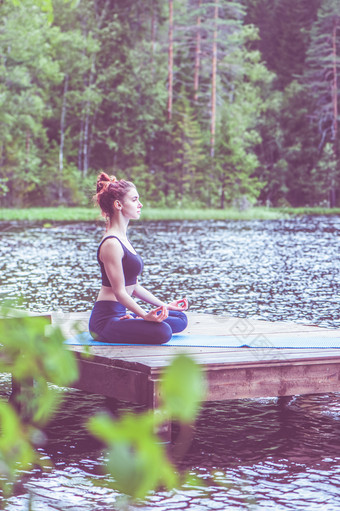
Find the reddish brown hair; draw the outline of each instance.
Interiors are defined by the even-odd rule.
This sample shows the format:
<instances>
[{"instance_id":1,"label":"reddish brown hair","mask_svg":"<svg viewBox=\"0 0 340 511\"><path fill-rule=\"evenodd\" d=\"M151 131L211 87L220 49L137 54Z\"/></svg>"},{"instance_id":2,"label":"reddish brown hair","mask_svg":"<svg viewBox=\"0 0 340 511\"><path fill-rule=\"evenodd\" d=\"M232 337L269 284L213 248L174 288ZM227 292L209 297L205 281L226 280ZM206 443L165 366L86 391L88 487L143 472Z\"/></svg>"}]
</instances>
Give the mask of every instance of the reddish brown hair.
<instances>
[{"instance_id":1,"label":"reddish brown hair","mask_svg":"<svg viewBox=\"0 0 340 511\"><path fill-rule=\"evenodd\" d=\"M104 214L112 218L114 211L113 203L117 200L122 201L125 195L130 189L134 187L133 183L122 179L118 181L115 176L109 176L103 172L97 177L97 185L96 194L94 198L96 202L99 206Z\"/></svg>"}]
</instances>

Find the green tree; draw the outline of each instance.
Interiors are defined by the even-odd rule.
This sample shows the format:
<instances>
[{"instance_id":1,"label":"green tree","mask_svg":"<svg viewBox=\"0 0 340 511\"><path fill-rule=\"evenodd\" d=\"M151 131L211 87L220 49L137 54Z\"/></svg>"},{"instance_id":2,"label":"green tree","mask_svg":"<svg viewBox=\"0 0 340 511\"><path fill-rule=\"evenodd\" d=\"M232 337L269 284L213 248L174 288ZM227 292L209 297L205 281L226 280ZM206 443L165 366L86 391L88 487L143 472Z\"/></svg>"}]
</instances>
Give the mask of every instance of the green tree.
<instances>
[{"instance_id":1,"label":"green tree","mask_svg":"<svg viewBox=\"0 0 340 511\"><path fill-rule=\"evenodd\" d=\"M328 142L324 145L321 156L317 161L316 165L311 169L310 176L310 181L307 185L311 190L314 202L320 205L328 207L333 206L330 202L331 196L330 191L334 190L334 185L339 186L339 164L337 160L334 156L334 145Z\"/></svg>"},{"instance_id":2,"label":"green tree","mask_svg":"<svg viewBox=\"0 0 340 511\"><path fill-rule=\"evenodd\" d=\"M100 102L101 98L95 88L93 80L95 56L99 49L93 30L85 29L82 23L83 18L87 19L89 15L87 4L74 8L72 4L66 4L61 0L54 3L54 23L60 30L55 43L55 59L59 64L62 81L53 87L50 102L53 113L50 119L45 119L44 123L47 128L50 148L49 159L49 171L45 176L42 186L49 191L49 202L77 201L81 198L76 193L79 188L79 184L86 176L88 168L90 131L89 126L94 111Z\"/></svg>"},{"instance_id":3,"label":"green tree","mask_svg":"<svg viewBox=\"0 0 340 511\"><path fill-rule=\"evenodd\" d=\"M260 137L256 128L260 117L267 108L267 103L261 92L262 88L271 83L273 75L269 73L261 61L260 53L256 51L250 51L246 49L246 42L258 37L255 29L250 26L245 26L233 39L233 51L226 55L220 65L220 93L224 101L219 110L215 151L214 157L212 161L220 187L220 207L225 207L225 199L229 202L243 196L251 202L255 201L264 184L257 178L255 171L260 164L254 151L255 147L260 141Z\"/></svg>"},{"instance_id":4,"label":"green tree","mask_svg":"<svg viewBox=\"0 0 340 511\"><path fill-rule=\"evenodd\" d=\"M1 140L0 153L0 178L8 178L9 200L6 205L23 205L25 199L36 190L44 167L44 154L47 149L47 139L42 120L52 114L48 101L50 86L62 79L58 64L53 57L53 40L58 32L57 28L50 27L46 16L31 0L24 0L15 9L10 1L3 2L0 7L0 50L1 54L0 97L0 136ZM28 9L31 14L27 16Z\"/></svg>"},{"instance_id":5,"label":"green tree","mask_svg":"<svg viewBox=\"0 0 340 511\"><path fill-rule=\"evenodd\" d=\"M34 0L34 5L41 9L41 11L47 14L47 18L49 22L52 22L53 18L53 5L52 0ZM21 2L21 0L12 0L12 4L15 6L19 6Z\"/></svg>"},{"instance_id":6,"label":"green tree","mask_svg":"<svg viewBox=\"0 0 340 511\"><path fill-rule=\"evenodd\" d=\"M90 0L86 2L55 0L52 11L50 0L6 0L0 4L0 192L2 205L80 203L86 200L85 188L94 181L94 173L101 169L135 180L146 202L162 204L174 198L183 201L189 196L208 204L230 199L222 191L226 184L233 194L247 194L253 201L258 194L257 180L262 188L259 200L276 204L316 204L321 196L316 179L311 178L319 169L324 144L332 143L335 169L338 161L338 137L337 133L338 25L337 4L336 0L245 0L241 1L173 0L173 28L169 37L169 3L158 0ZM338 171L331 171L328 181L330 203L334 205L338 186ZM168 55L169 45L173 56L171 68L171 120L168 119ZM266 77L266 65L271 77Z\"/></svg>"},{"instance_id":7,"label":"green tree","mask_svg":"<svg viewBox=\"0 0 340 511\"><path fill-rule=\"evenodd\" d=\"M319 142L318 146L320 155L326 143L331 143L333 147L333 153L334 163L328 167L330 171L328 181L329 205L334 208L336 201L336 192L340 182L340 174L337 162L339 154L338 113L339 93L338 82L340 74L340 17L338 9L338 2L334 0L325 0L318 12L318 16L311 33L311 41L307 56L307 67L304 77L304 83L311 87L314 104L312 122L318 126L319 132Z\"/></svg>"},{"instance_id":8,"label":"green tree","mask_svg":"<svg viewBox=\"0 0 340 511\"><path fill-rule=\"evenodd\" d=\"M311 178L319 157L318 148L320 141L317 122L313 121L315 102L311 93L312 75L306 76L306 69L309 64L309 46L311 39L311 28L317 16L317 10L321 3L320 1L306 2L302 0L295 2L288 0L277 0L270 10L266 0L247 0L248 12L246 19L256 24L260 30L260 39L251 44L259 48L269 68L277 74L277 79L273 81L273 85L277 90L266 90L268 108L263 112L258 127L262 142L255 148L261 164L256 174L266 184L261 193L260 200L275 205L293 205L318 204L317 180Z\"/></svg>"},{"instance_id":9,"label":"green tree","mask_svg":"<svg viewBox=\"0 0 340 511\"><path fill-rule=\"evenodd\" d=\"M274 72L276 76L275 87L282 91L290 82L303 73L306 54L309 44L311 28L322 0L245 0L247 12L245 23L253 24L259 28L259 39L253 43L253 48L260 50L263 59L269 69Z\"/></svg>"},{"instance_id":10,"label":"green tree","mask_svg":"<svg viewBox=\"0 0 340 511\"><path fill-rule=\"evenodd\" d=\"M183 90L182 99L176 101L176 109L173 116L172 123L172 130L170 138L171 152L171 162L167 170L167 180L169 188L177 197L181 201L190 195L192 204L196 200L202 199L202 189L204 189L205 174L203 166L204 162L204 142L199 123L195 118L195 114L189 100Z\"/></svg>"},{"instance_id":11,"label":"green tree","mask_svg":"<svg viewBox=\"0 0 340 511\"><path fill-rule=\"evenodd\" d=\"M316 143L317 137L317 128L310 121L310 113L313 107L311 98L306 91L305 87L296 81L292 81L283 91L268 91L267 108L261 117L258 127L262 142L255 149L260 161L260 166L256 173L260 180L266 183L262 190L259 198L261 202L277 206L301 206L305 204L315 205L315 195L311 186L311 173L314 163L318 157L318 151Z\"/></svg>"}]
</instances>

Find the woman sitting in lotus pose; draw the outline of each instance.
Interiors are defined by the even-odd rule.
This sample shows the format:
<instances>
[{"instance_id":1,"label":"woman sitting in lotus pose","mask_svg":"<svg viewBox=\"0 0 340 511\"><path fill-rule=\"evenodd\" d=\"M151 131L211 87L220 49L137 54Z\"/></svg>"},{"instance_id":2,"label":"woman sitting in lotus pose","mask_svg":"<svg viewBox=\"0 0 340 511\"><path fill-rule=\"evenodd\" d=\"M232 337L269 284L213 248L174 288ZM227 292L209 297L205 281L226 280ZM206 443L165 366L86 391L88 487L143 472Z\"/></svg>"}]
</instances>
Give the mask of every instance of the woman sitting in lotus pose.
<instances>
[{"instance_id":1,"label":"woman sitting in lotus pose","mask_svg":"<svg viewBox=\"0 0 340 511\"><path fill-rule=\"evenodd\" d=\"M142 207L136 187L131 182L110 177L102 172L97 179L97 192L95 198L107 222L107 231L98 248L97 257L101 269L102 279L102 286L92 311L89 323L89 329L95 339L107 342L133 344L160 344L165 343L171 338L172 334L183 331L187 325L187 318L184 312L188 306L186 299L181 299L167 304L156 297L149 291L139 284L137 277L142 272L143 266L142 258L136 253L127 236L127 230L129 221L140 217ZM132 297L138 298L156 307L146 312ZM128 308L132 315L126 313Z\"/></svg>"}]
</instances>

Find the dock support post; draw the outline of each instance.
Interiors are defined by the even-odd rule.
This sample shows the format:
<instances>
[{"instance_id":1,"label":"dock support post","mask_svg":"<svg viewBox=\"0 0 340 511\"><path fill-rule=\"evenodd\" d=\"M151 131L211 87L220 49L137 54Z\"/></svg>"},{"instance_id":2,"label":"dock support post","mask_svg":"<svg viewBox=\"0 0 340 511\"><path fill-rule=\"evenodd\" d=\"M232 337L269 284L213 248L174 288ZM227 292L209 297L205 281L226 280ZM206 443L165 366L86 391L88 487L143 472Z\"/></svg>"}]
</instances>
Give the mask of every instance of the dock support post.
<instances>
[{"instance_id":1,"label":"dock support post","mask_svg":"<svg viewBox=\"0 0 340 511\"><path fill-rule=\"evenodd\" d=\"M23 420L28 420L31 414L29 408L29 402L28 395L32 390L33 385L34 387L34 380L30 378L24 382L20 382L12 376L12 390L9 398L9 402L16 412L20 415Z\"/></svg>"},{"instance_id":2,"label":"dock support post","mask_svg":"<svg viewBox=\"0 0 340 511\"><path fill-rule=\"evenodd\" d=\"M148 408L152 409L154 414L160 414L159 406L161 401L161 397L159 387L159 383L158 385L159 380L155 380L149 379L149 393ZM171 420L165 419L157 428L156 433L160 439L162 443L171 443L172 431L172 424Z\"/></svg>"}]
</instances>

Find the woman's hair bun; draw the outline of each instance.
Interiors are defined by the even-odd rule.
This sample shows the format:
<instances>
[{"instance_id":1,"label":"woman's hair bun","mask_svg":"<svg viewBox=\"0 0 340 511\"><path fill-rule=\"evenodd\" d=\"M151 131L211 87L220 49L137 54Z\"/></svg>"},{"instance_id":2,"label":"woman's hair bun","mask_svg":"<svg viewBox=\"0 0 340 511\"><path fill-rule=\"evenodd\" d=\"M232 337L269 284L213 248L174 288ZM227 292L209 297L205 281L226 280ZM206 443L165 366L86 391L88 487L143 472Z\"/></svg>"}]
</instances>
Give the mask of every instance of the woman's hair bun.
<instances>
[{"instance_id":1,"label":"woman's hair bun","mask_svg":"<svg viewBox=\"0 0 340 511\"><path fill-rule=\"evenodd\" d=\"M134 186L132 182L127 181L123 179L118 180L115 176L110 176L104 172L101 172L97 178L97 190L94 199L101 209L103 214L110 217L114 214L114 202L117 200L122 201L130 188Z\"/></svg>"},{"instance_id":2,"label":"woman's hair bun","mask_svg":"<svg viewBox=\"0 0 340 511\"><path fill-rule=\"evenodd\" d=\"M98 193L102 190L105 185L106 187L108 183L113 183L117 181L117 178L114 176L110 176L104 172L103 172L98 176L97 181L97 193Z\"/></svg>"}]
</instances>

